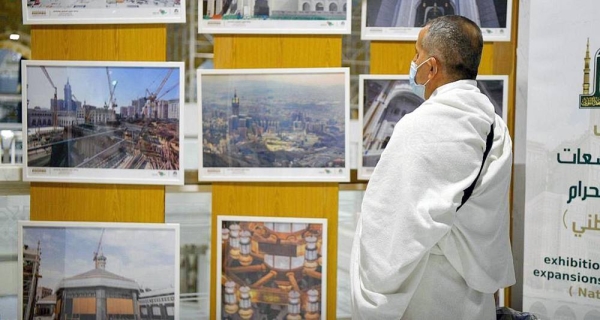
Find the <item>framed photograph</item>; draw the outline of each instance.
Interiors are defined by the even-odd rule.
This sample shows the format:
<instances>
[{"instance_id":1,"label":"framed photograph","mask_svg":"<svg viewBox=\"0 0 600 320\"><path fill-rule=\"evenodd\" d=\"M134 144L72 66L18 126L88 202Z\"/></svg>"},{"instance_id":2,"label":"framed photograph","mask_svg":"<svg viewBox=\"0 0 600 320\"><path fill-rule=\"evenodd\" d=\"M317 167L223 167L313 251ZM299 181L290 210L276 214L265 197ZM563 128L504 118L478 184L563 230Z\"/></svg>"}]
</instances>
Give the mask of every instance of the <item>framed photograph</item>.
<instances>
[{"instance_id":1,"label":"framed photograph","mask_svg":"<svg viewBox=\"0 0 600 320\"><path fill-rule=\"evenodd\" d=\"M218 0L199 0L198 23L198 33L228 34L349 34L351 30L351 7L352 1L344 0L323 0L287 1L250 0L229 1Z\"/></svg>"},{"instance_id":2,"label":"framed photograph","mask_svg":"<svg viewBox=\"0 0 600 320\"><path fill-rule=\"evenodd\" d=\"M19 277L19 305L20 319L41 319L45 317L58 319L179 319L179 224L123 223L99 223L19 221L18 226L19 243L18 254L18 265L22 267Z\"/></svg>"},{"instance_id":3,"label":"framed photograph","mask_svg":"<svg viewBox=\"0 0 600 320\"><path fill-rule=\"evenodd\" d=\"M199 162L199 181L314 181L345 182L349 180L349 72L347 68L301 69L230 69L198 70L198 98L200 105Z\"/></svg>"},{"instance_id":4,"label":"framed photograph","mask_svg":"<svg viewBox=\"0 0 600 320\"><path fill-rule=\"evenodd\" d=\"M511 34L512 0L407 0L362 0L361 38L365 40L416 41L421 28L430 20L438 16L451 15L460 15L468 18L476 23L481 29L484 41L510 41Z\"/></svg>"},{"instance_id":5,"label":"framed photograph","mask_svg":"<svg viewBox=\"0 0 600 320\"><path fill-rule=\"evenodd\" d=\"M251 319L319 319L326 320L327 300L327 219L258 217L242 216L217 216L217 273L216 278L220 280L217 285L216 305L218 319Z\"/></svg>"},{"instance_id":6,"label":"framed photograph","mask_svg":"<svg viewBox=\"0 0 600 320\"><path fill-rule=\"evenodd\" d=\"M357 178L363 180L369 179L381 155L392 135L396 123L401 120L403 116L413 111L425 101L413 93L407 75L360 75L359 86L359 97L363 97L359 102L359 121L362 131L362 144L360 144L360 153L358 160ZM482 75L477 77L477 84L482 93L487 94L495 108L496 113L507 122L508 86L508 76L502 75Z\"/></svg>"},{"instance_id":7,"label":"framed photograph","mask_svg":"<svg viewBox=\"0 0 600 320\"><path fill-rule=\"evenodd\" d=\"M21 94L0 94L0 130L6 130L4 129L15 130L21 130L22 126L22 106L21 102L22 97Z\"/></svg>"},{"instance_id":8,"label":"framed photograph","mask_svg":"<svg viewBox=\"0 0 600 320\"><path fill-rule=\"evenodd\" d=\"M22 0L23 24L117 24L170 23L186 23L186 0Z\"/></svg>"},{"instance_id":9,"label":"framed photograph","mask_svg":"<svg viewBox=\"0 0 600 320\"><path fill-rule=\"evenodd\" d=\"M183 144L183 132L180 121L183 117L184 85L184 64L180 62L93 62L71 61L32 61L23 62L23 100L27 103L23 105L24 149L24 168L23 177L26 181L183 185L184 173L182 166Z\"/></svg>"}]
</instances>

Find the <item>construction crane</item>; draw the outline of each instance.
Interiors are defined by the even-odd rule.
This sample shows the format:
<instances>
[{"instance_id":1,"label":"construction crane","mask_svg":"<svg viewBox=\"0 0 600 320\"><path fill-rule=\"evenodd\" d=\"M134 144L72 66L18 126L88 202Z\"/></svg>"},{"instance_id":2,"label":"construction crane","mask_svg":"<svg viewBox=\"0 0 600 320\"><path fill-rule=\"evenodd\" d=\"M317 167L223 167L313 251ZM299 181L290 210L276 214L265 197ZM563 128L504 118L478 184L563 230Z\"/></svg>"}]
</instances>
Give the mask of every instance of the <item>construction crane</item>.
<instances>
[{"instance_id":1,"label":"construction crane","mask_svg":"<svg viewBox=\"0 0 600 320\"><path fill-rule=\"evenodd\" d=\"M179 86L179 83L175 83L175 84L166 90L155 99L159 100L160 99L175 88Z\"/></svg>"},{"instance_id":2,"label":"construction crane","mask_svg":"<svg viewBox=\"0 0 600 320\"><path fill-rule=\"evenodd\" d=\"M147 112L148 114L148 118L152 117L152 112L155 112L156 106L155 102L159 96L160 93L167 81L171 75L173 73L174 69L169 69L167 73L157 88L154 92L150 92L150 90L146 89L147 97L146 96L147 101L145 107L144 105L144 109L145 109L143 113ZM149 111L148 109L149 106Z\"/></svg>"},{"instance_id":3,"label":"construction crane","mask_svg":"<svg viewBox=\"0 0 600 320\"><path fill-rule=\"evenodd\" d=\"M53 88L54 88L54 95L53 102L51 107L52 111L52 119L54 131L56 130L56 128L58 121L57 117L58 119L57 108L58 110L57 103L58 99L57 98L57 88L54 84L52 80L45 67L41 65L41 69Z\"/></svg>"},{"instance_id":4,"label":"construction crane","mask_svg":"<svg viewBox=\"0 0 600 320\"><path fill-rule=\"evenodd\" d=\"M97 248L95 252L94 253L93 261L97 264L98 255L100 250L103 236L105 229L102 229L102 231Z\"/></svg>"},{"instance_id":5,"label":"construction crane","mask_svg":"<svg viewBox=\"0 0 600 320\"><path fill-rule=\"evenodd\" d=\"M111 80L110 72L108 67L106 67L106 71L108 82L109 91L110 95L109 99L108 104L112 109L114 111L117 106L116 101L116 99L114 95L116 87L118 83L118 81L114 80L116 81Z\"/></svg>"}]
</instances>

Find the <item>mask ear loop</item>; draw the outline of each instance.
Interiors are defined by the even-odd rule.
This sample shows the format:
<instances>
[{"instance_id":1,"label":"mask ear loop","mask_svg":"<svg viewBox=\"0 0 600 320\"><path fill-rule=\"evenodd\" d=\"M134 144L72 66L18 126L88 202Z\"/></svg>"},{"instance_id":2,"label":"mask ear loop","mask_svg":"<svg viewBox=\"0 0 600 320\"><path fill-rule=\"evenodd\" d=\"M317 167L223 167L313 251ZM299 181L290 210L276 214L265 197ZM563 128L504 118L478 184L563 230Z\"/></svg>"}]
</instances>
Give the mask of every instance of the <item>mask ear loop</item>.
<instances>
[{"instance_id":1,"label":"mask ear loop","mask_svg":"<svg viewBox=\"0 0 600 320\"><path fill-rule=\"evenodd\" d=\"M430 57L421 64L421 65L430 60L431 59L436 59L434 58L436 57L432 56ZM429 78L423 85L424 86L426 86L430 81L433 77ZM432 68L430 70L435 68L435 76L437 73L437 64L436 66L432 66Z\"/></svg>"}]
</instances>

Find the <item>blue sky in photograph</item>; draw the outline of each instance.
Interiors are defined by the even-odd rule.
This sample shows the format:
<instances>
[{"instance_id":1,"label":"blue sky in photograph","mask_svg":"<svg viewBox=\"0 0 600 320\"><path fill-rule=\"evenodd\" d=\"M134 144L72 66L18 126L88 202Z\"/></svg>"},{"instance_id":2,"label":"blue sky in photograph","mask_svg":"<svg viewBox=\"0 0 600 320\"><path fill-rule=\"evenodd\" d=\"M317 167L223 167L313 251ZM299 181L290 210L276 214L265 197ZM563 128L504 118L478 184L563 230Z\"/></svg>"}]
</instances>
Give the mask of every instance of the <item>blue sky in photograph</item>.
<instances>
[{"instance_id":1,"label":"blue sky in photograph","mask_svg":"<svg viewBox=\"0 0 600 320\"><path fill-rule=\"evenodd\" d=\"M107 259L106 270L113 273L135 281L144 288L157 289L169 288L174 285L175 267L180 261L175 261L175 252L180 249L175 247L175 230L161 229L118 228L105 228L100 250ZM55 290L62 279L82 274L95 268L93 258L102 234L102 228L58 227L50 227L24 226L23 231L23 244L35 248L40 240L41 252L40 285Z\"/></svg>"},{"instance_id":2,"label":"blue sky in photograph","mask_svg":"<svg viewBox=\"0 0 600 320\"><path fill-rule=\"evenodd\" d=\"M144 97L147 89L151 92L155 92L158 88L170 69L174 69L159 94L159 98L163 93L162 100L179 99L179 68L149 67L108 67L112 83L116 80L115 96L118 106L130 106L132 100ZM80 101L98 107L102 107L110 100L109 84L106 67L96 66L75 67L71 66L45 66L47 71L57 89L58 99L64 99L64 88L68 78L72 93ZM50 109L50 101L54 95L54 88L44 74L40 66L31 66L27 66L27 84L29 108L38 106L44 109Z\"/></svg>"}]
</instances>

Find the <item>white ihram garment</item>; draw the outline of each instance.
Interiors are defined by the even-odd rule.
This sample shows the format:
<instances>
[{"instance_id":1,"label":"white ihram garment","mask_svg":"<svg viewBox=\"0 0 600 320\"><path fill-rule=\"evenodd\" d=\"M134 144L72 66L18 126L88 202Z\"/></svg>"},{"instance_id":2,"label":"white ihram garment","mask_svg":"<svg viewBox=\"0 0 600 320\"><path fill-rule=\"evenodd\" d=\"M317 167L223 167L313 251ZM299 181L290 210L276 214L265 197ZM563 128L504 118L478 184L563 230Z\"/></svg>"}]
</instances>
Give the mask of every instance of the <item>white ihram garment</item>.
<instances>
[{"instance_id":1,"label":"white ihram garment","mask_svg":"<svg viewBox=\"0 0 600 320\"><path fill-rule=\"evenodd\" d=\"M505 122L494 113L493 106L487 97L480 92L474 80L462 80L441 86L418 108L399 122L370 179L364 198L352 250L351 271L353 319L478 319L495 319L494 292L515 282L512 256L509 240L509 209L508 198L512 161L511 140ZM494 122L493 144L471 197L457 212L465 189L474 181L480 169L488 133Z\"/></svg>"}]
</instances>

